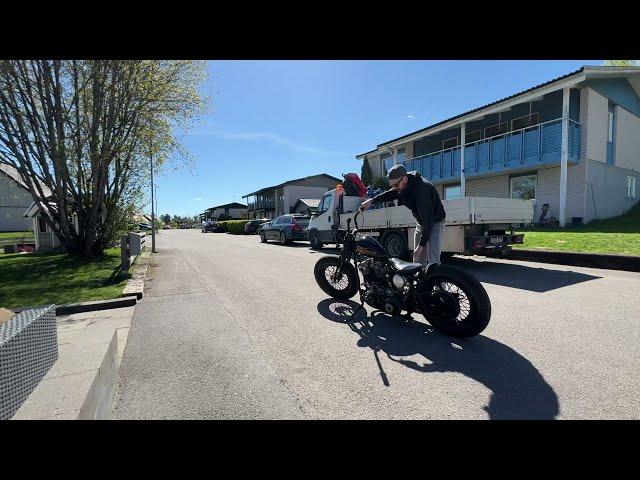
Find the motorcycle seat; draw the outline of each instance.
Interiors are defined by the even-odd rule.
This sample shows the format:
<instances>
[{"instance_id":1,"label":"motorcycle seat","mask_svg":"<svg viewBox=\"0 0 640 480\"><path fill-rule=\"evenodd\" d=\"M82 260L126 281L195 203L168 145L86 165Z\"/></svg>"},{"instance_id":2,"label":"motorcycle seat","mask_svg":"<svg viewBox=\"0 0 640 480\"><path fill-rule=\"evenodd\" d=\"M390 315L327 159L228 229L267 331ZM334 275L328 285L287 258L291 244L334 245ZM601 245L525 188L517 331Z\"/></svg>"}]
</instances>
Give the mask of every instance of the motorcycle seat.
<instances>
[{"instance_id":1,"label":"motorcycle seat","mask_svg":"<svg viewBox=\"0 0 640 480\"><path fill-rule=\"evenodd\" d=\"M408 262L401 260L397 258L391 258L390 260L395 269L400 272L408 274L412 274L417 272L423 268L423 265L420 263L416 263Z\"/></svg>"}]
</instances>

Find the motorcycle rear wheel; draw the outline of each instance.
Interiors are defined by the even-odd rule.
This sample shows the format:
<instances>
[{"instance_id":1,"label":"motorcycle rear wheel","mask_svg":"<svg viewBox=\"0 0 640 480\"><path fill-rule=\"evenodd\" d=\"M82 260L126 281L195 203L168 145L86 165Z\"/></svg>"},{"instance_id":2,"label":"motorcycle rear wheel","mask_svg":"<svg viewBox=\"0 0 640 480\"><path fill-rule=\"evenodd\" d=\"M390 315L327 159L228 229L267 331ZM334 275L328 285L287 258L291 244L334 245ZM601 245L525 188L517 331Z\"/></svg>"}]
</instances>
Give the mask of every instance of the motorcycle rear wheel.
<instances>
[{"instance_id":1,"label":"motorcycle rear wheel","mask_svg":"<svg viewBox=\"0 0 640 480\"><path fill-rule=\"evenodd\" d=\"M337 270L340 262L340 258L335 256L325 256L318 260L314 268L314 273L315 279L318 285L325 293L334 298L345 300L352 298L358 292L359 286L359 278L355 267L349 262L345 262L342 269L342 275L335 283L331 278Z\"/></svg>"},{"instance_id":2,"label":"motorcycle rear wheel","mask_svg":"<svg viewBox=\"0 0 640 480\"><path fill-rule=\"evenodd\" d=\"M430 268L426 278L420 287L418 294L421 301L417 302L421 312L430 324L443 333L450 336L460 338L466 338L478 335L487 327L491 317L491 305L489 297L483 286L476 278L464 271L448 265L435 265Z\"/></svg>"}]
</instances>

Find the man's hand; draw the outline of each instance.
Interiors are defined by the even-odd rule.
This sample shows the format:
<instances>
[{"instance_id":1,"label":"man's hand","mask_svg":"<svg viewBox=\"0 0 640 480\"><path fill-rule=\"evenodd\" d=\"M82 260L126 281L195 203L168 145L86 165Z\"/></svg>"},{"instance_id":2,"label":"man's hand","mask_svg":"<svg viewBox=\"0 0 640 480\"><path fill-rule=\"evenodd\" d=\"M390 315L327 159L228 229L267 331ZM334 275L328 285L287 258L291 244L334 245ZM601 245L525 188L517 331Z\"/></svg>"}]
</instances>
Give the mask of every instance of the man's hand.
<instances>
[{"instance_id":1,"label":"man's hand","mask_svg":"<svg viewBox=\"0 0 640 480\"><path fill-rule=\"evenodd\" d=\"M360 211L363 211L370 207L373 199L369 199L365 201L359 206Z\"/></svg>"},{"instance_id":2,"label":"man's hand","mask_svg":"<svg viewBox=\"0 0 640 480\"><path fill-rule=\"evenodd\" d=\"M420 258L424 247L422 246L418 246L414 249L413 258L413 262L415 263L419 263L419 260Z\"/></svg>"}]
</instances>

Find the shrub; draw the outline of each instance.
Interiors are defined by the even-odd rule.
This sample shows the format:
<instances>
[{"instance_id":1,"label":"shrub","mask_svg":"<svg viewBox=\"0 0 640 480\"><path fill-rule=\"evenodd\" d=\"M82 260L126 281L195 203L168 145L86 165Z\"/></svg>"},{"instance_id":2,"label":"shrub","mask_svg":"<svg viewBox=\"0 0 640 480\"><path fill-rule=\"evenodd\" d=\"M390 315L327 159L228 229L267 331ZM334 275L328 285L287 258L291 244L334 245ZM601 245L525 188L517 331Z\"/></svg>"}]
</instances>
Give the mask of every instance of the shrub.
<instances>
[{"instance_id":1,"label":"shrub","mask_svg":"<svg viewBox=\"0 0 640 480\"><path fill-rule=\"evenodd\" d=\"M244 226L250 221L248 220L230 220L226 221L222 221L217 223L222 227L224 231L233 234L240 235L245 234L244 230Z\"/></svg>"}]
</instances>

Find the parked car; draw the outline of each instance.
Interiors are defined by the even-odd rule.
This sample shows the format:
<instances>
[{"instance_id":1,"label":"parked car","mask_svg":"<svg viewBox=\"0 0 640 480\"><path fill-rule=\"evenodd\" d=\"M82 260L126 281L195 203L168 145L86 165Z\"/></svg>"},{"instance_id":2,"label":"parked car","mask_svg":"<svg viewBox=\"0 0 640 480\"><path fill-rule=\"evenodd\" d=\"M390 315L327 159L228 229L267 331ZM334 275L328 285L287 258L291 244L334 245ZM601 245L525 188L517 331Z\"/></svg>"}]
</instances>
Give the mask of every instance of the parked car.
<instances>
[{"instance_id":1,"label":"parked car","mask_svg":"<svg viewBox=\"0 0 640 480\"><path fill-rule=\"evenodd\" d=\"M298 214L287 214L276 218L263 228L261 227L259 231L261 242L265 243L269 240L277 240L282 246L293 241L308 241L308 225L311 217Z\"/></svg>"},{"instance_id":2,"label":"parked car","mask_svg":"<svg viewBox=\"0 0 640 480\"><path fill-rule=\"evenodd\" d=\"M192 225L191 228L196 229L202 229L203 227L203 223L196 223Z\"/></svg>"},{"instance_id":3,"label":"parked car","mask_svg":"<svg viewBox=\"0 0 640 480\"><path fill-rule=\"evenodd\" d=\"M166 230L168 229L172 229L171 225L165 224L164 226L163 224L163 229Z\"/></svg>"},{"instance_id":4,"label":"parked car","mask_svg":"<svg viewBox=\"0 0 640 480\"><path fill-rule=\"evenodd\" d=\"M151 224L147 223L140 223L139 225L139 229L142 230L151 230L152 227Z\"/></svg>"},{"instance_id":5,"label":"parked car","mask_svg":"<svg viewBox=\"0 0 640 480\"><path fill-rule=\"evenodd\" d=\"M257 234L258 232L259 227L263 224L269 222L269 219L263 218L265 219L256 219L252 220L245 224L244 229L245 234Z\"/></svg>"},{"instance_id":6,"label":"parked car","mask_svg":"<svg viewBox=\"0 0 640 480\"><path fill-rule=\"evenodd\" d=\"M217 233L224 232L224 230L217 222L209 221L204 223L202 229L202 233L206 233L210 232Z\"/></svg>"}]
</instances>

